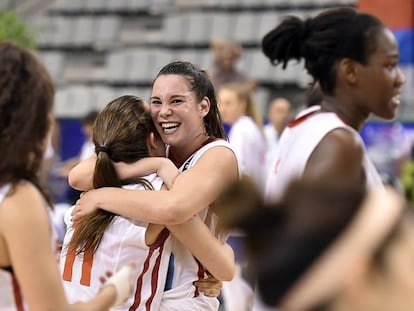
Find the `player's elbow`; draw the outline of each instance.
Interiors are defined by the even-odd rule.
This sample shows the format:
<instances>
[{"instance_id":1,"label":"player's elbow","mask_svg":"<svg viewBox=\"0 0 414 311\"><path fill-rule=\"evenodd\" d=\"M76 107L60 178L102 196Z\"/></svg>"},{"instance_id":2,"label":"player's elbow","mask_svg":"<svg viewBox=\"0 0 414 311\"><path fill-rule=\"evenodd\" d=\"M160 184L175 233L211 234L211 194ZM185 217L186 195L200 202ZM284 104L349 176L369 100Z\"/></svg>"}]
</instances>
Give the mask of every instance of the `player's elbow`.
<instances>
[{"instance_id":1,"label":"player's elbow","mask_svg":"<svg viewBox=\"0 0 414 311\"><path fill-rule=\"evenodd\" d=\"M231 281L234 277L236 273L236 268L234 252L232 248L227 244L226 244L224 252L222 254L223 256L221 257L220 264L217 270L217 265L214 265L210 268L212 268L210 272L214 275L215 278L221 281ZM213 268L215 267L216 269Z\"/></svg>"},{"instance_id":2,"label":"player's elbow","mask_svg":"<svg viewBox=\"0 0 414 311\"><path fill-rule=\"evenodd\" d=\"M189 219L192 215L186 212L185 208L181 205L178 204L180 203L170 202L169 204L165 205L165 208L162 214L163 221L162 223L166 225L175 225L180 224L184 222Z\"/></svg>"},{"instance_id":3,"label":"player's elbow","mask_svg":"<svg viewBox=\"0 0 414 311\"><path fill-rule=\"evenodd\" d=\"M74 174L70 172L68 176L68 183L70 186L71 187L77 190L83 190L81 186L82 186L82 184L79 178L76 177L78 176L74 176Z\"/></svg>"},{"instance_id":4,"label":"player's elbow","mask_svg":"<svg viewBox=\"0 0 414 311\"><path fill-rule=\"evenodd\" d=\"M223 270L218 273L216 274L218 275L214 275L215 278L221 281L227 281L225 282L231 281L233 280L236 270L235 265L234 263L226 266L223 266Z\"/></svg>"}]
</instances>

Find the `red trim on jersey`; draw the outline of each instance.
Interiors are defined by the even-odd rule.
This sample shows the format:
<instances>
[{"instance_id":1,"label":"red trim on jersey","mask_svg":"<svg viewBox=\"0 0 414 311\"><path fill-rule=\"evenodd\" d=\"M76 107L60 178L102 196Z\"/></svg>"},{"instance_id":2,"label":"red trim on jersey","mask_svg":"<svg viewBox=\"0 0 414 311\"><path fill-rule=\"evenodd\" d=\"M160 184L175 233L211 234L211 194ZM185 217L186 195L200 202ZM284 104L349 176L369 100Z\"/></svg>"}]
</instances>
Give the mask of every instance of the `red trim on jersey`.
<instances>
[{"instance_id":1,"label":"red trim on jersey","mask_svg":"<svg viewBox=\"0 0 414 311\"><path fill-rule=\"evenodd\" d=\"M345 124L349 126L351 126L349 123L340 116L337 114L335 115Z\"/></svg>"},{"instance_id":2,"label":"red trim on jersey","mask_svg":"<svg viewBox=\"0 0 414 311\"><path fill-rule=\"evenodd\" d=\"M321 111L319 110L313 110L293 120L288 123L287 127L291 128L296 126L300 124L306 120L312 115L315 113Z\"/></svg>"},{"instance_id":3,"label":"red trim on jersey","mask_svg":"<svg viewBox=\"0 0 414 311\"><path fill-rule=\"evenodd\" d=\"M198 281L204 279L206 270L205 269L201 263L194 257L195 261L196 260L198 267L197 275L198 277ZM200 293L197 287L195 287L194 296L194 297L198 297Z\"/></svg>"},{"instance_id":4,"label":"red trim on jersey","mask_svg":"<svg viewBox=\"0 0 414 311\"><path fill-rule=\"evenodd\" d=\"M143 279L144 275L147 271L149 268L149 261L154 251L155 250L150 248L149 252L143 266L143 269L137 280L137 284L134 301L133 305L129 308L129 311L131 311L136 310L139 305L141 301L141 295Z\"/></svg>"},{"instance_id":5,"label":"red trim on jersey","mask_svg":"<svg viewBox=\"0 0 414 311\"><path fill-rule=\"evenodd\" d=\"M160 247L159 254L156 260L153 271L152 270L151 283L151 295L148 299L146 303L146 310L150 310L152 302L157 291L158 277L159 273L160 263L163 251L163 245L164 247L163 243Z\"/></svg>"},{"instance_id":6,"label":"red trim on jersey","mask_svg":"<svg viewBox=\"0 0 414 311\"><path fill-rule=\"evenodd\" d=\"M204 267L195 256L194 258L197 263L198 267L197 275L198 277L198 281L202 280L204 278L205 274L206 271ZM213 212L211 207L208 207L206 218L204 222L206 225L206 226L210 228L212 219ZM199 295L199 291L197 287L196 286L194 293L194 297L198 297Z\"/></svg>"},{"instance_id":7,"label":"red trim on jersey","mask_svg":"<svg viewBox=\"0 0 414 311\"><path fill-rule=\"evenodd\" d=\"M312 115L317 112L327 112L325 111L317 110L313 110L295 119L288 123L287 127L291 128L296 126L302 123L306 120ZM350 126L350 124L336 113L334 112L333 112L343 123L349 126Z\"/></svg>"},{"instance_id":8,"label":"red trim on jersey","mask_svg":"<svg viewBox=\"0 0 414 311\"><path fill-rule=\"evenodd\" d=\"M166 240L169 236L169 232L167 228L164 228L158 235L156 241L152 244L150 245L150 249L156 249L163 245Z\"/></svg>"},{"instance_id":9,"label":"red trim on jersey","mask_svg":"<svg viewBox=\"0 0 414 311\"><path fill-rule=\"evenodd\" d=\"M134 297L134 302L128 311L133 311L137 309L142 299L141 295L142 289L143 278L145 274L149 268L149 263L152 256L155 250L159 247L159 252L151 277L151 295L148 299L145 305L146 306L146 310L150 310L152 302L157 291L157 287L160 263L163 252L164 243L169 236L169 232L167 228L164 228L159 234L156 241L149 247L149 252L145 261L143 265L143 269L140 275L138 276L136 289Z\"/></svg>"},{"instance_id":10,"label":"red trim on jersey","mask_svg":"<svg viewBox=\"0 0 414 311\"><path fill-rule=\"evenodd\" d=\"M21 292L20 287L16 278L14 274L12 272L12 283L14 298L17 311L24 311L24 307L23 300Z\"/></svg>"}]
</instances>

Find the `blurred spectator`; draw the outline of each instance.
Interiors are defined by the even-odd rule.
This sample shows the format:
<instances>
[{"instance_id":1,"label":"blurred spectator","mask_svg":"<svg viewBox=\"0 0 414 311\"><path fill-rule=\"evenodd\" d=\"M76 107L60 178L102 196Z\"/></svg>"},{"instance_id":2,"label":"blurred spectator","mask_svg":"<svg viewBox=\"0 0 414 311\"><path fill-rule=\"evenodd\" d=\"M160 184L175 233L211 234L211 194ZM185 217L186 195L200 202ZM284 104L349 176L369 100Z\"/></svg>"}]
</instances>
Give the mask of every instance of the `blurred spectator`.
<instances>
[{"instance_id":1,"label":"blurred spectator","mask_svg":"<svg viewBox=\"0 0 414 311\"><path fill-rule=\"evenodd\" d=\"M71 169L75 166L80 162L90 157L95 154L95 147L92 141L93 125L99 111L95 110L92 110L81 119L82 127L82 131L84 134L85 138L78 156L70 158L65 161L57 168L56 172L59 177L65 177L66 192L64 196L64 202L61 202L62 204L61 210L63 211L69 206L75 203L79 196L81 192L70 187L68 187L67 180L68 175Z\"/></svg>"},{"instance_id":2,"label":"blurred spectator","mask_svg":"<svg viewBox=\"0 0 414 311\"><path fill-rule=\"evenodd\" d=\"M275 157L276 152L278 143L280 136L290 120L292 115L291 103L287 99L283 98L275 98L270 104L268 109L267 118L269 122L264 127L264 132L267 144L266 159L266 174L270 167L271 167L271 163Z\"/></svg>"},{"instance_id":3,"label":"blurred spectator","mask_svg":"<svg viewBox=\"0 0 414 311\"><path fill-rule=\"evenodd\" d=\"M42 164L39 171L39 179L45 184L47 184L50 175L54 164L59 153L59 138L60 134L59 130L59 126L55 119L53 119L50 132L48 136L48 141L46 149L44 153L43 160Z\"/></svg>"},{"instance_id":4,"label":"blurred spectator","mask_svg":"<svg viewBox=\"0 0 414 311\"><path fill-rule=\"evenodd\" d=\"M81 161L86 159L90 157L95 154L94 145L92 141L93 125L96 118L99 112L95 110L92 110L86 115L81 119L82 126L82 130L85 136L85 140L78 156L66 160L58 170L59 174L62 176L67 177L71 169Z\"/></svg>"},{"instance_id":5,"label":"blurred spectator","mask_svg":"<svg viewBox=\"0 0 414 311\"><path fill-rule=\"evenodd\" d=\"M252 89L255 87L256 83L245 74L239 71L236 66L237 62L242 55L243 51L242 47L236 43L222 38L217 38L212 41L211 46L213 57L213 66L211 76L215 89L218 92L223 85L230 83L246 83Z\"/></svg>"},{"instance_id":6,"label":"blurred spectator","mask_svg":"<svg viewBox=\"0 0 414 311\"><path fill-rule=\"evenodd\" d=\"M263 132L263 125L261 116L257 109L251 89L247 86L243 84L230 83L222 86L217 94L223 121L231 125L229 136L229 141L236 152L241 168L242 173L251 177L256 183L261 189L264 185L264 164L266 149L266 144Z\"/></svg>"}]
</instances>

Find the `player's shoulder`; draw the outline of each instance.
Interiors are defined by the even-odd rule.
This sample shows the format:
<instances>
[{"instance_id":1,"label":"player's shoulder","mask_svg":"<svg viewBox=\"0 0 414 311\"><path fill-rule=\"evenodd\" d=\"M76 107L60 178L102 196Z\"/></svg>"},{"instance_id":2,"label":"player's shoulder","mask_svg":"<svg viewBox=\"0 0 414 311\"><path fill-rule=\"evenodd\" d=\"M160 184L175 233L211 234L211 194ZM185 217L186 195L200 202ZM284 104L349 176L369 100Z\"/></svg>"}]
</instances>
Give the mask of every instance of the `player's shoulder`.
<instances>
[{"instance_id":1,"label":"player's shoulder","mask_svg":"<svg viewBox=\"0 0 414 311\"><path fill-rule=\"evenodd\" d=\"M202 156L207 155L212 157L216 157L222 155L224 156L229 155L234 155L235 153L233 146L226 140L224 139L217 139L209 143L202 148L200 150L200 155Z\"/></svg>"},{"instance_id":2,"label":"player's shoulder","mask_svg":"<svg viewBox=\"0 0 414 311\"><path fill-rule=\"evenodd\" d=\"M325 141L329 141L331 144L335 144L339 148L355 148L359 149L362 148L361 140L359 135L355 133L356 132L348 127L337 127L328 132L325 137Z\"/></svg>"},{"instance_id":3,"label":"player's shoulder","mask_svg":"<svg viewBox=\"0 0 414 311\"><path fill-rule=\"evenodd\" d=\"M32 204L38 202L43 202L43 199L41 195L39 190L31 183L27 181L20 181L12 186L9 192L5 197L5 201L10 201L10 200L18 202L23 201L27 204L29 202Z\"/></svg>"},{"instance_id":4,"label":"player's shoulder","mask_svg":"<svg viewBox=\"0 0 414 311\"><path fill-rule=\"evenodd\" d=\"M361 138L352 131L347 128L336 128L329 132L322 140L318 145L318 150L324 154L328 154L337 159L342 161L346 161L355 160L357 163L362 157L364 152L364 148L362 143Z\"/></svg>"},{"instance_id":5,"label":"player's shoulder","mask_svg":"<svg viewBox=\"0 0 414 311\"><path fill-rule=\"evenodd\" d=\"M46 203L39 190L31 183L23 181L18 183L12 187L9 193L5 198L2 204L1 215L2 220L15 226L19 225L21 228L25 228L36 223L40 226L48 221L46 210Z\"/></svg>"}]
</instances>

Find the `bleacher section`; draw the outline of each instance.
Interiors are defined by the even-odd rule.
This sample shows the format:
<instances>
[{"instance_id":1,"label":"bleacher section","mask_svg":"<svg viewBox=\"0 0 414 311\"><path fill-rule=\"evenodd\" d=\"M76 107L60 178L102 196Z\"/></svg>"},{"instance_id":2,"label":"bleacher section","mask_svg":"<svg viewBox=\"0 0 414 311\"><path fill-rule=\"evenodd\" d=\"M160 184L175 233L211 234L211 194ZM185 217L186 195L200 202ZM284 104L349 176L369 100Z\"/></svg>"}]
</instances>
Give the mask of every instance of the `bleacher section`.
<instances>
[{"instance_id":1,"label":"bleacher section","mask_svg":"<svg viewBox=\"0 0 414 311\"><path fill-rule=\"evenodd\" d=\"M56 103L56 116L61 117L77 118L91 108L102 107L109 99L129 91L148 100L153 77L163 65L172 60L188 60L206 69L210 69L212 65L210 42L213 38L222 37L238 42L243 46L244 52L238 64L240 69L258 81L257 98L260 108L263 113L274 90L283 87L300 93L309 80L301 63L292 62L285 71L270 66L260 49L260 41L263 35L280 21L281 16L288 14L305 15L312 15L322 8L337 5L355 5L354 0L176 0L57 0L41 13L31 17L29 21L38 33L39 54L53 77L57 86Z\"/></svg>"}]
</instances>

